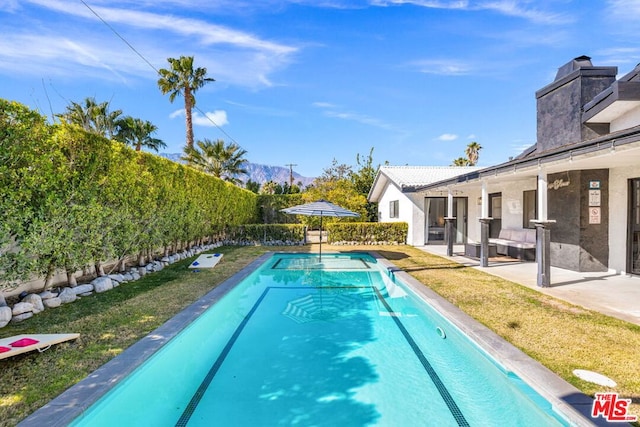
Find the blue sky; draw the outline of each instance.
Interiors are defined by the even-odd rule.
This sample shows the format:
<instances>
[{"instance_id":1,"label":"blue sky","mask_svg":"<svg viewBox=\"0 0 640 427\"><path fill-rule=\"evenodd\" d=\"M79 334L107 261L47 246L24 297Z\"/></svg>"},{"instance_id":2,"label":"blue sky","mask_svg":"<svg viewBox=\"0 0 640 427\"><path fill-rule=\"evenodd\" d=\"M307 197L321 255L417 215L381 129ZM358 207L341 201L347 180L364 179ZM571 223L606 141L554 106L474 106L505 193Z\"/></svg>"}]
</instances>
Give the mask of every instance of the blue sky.
<instances>
[{"instance_id":1,"label":"blue sky","mask_svg":"<svg viewBox=\"0 0 640 427\"><path fill-rule=\"evenodd\" d=\"M247 151L250 162L272 165L296 164L293 170L305 176L318 176L335 159L340 163L355 164L356 154L367 154L373 146L375 163L398 165L449 165L472 140L482 144L479 166L487 166L505 161L536 141L536 91L552 81L559 66L580 55L590 56L594 65L618 66L621 76L640 62L640 0L351 0L0 0L0 97L24 103L46 115L63 112L70 101L79 102L88 97L111 102L111 108L152 122L160 128L156 136L168 144L167 152L181 152L185 137L181 97L172 104L157 89L155 69L168 67L166 58L189 54L217 80L197 92L197 107L220 126L196 116L195 138L234 140ZM109 26L140 54L133 51ZM110 25L100 21L89 7Z\"/></svg>"}]
</instances>

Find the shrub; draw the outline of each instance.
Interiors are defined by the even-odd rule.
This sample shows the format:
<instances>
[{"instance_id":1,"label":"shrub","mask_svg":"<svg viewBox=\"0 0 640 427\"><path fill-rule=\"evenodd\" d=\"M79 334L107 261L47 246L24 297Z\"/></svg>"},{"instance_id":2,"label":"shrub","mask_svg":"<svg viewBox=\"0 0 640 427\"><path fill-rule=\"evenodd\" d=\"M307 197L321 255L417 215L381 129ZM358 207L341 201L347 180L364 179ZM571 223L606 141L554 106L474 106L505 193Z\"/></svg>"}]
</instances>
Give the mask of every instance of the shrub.
<instances>
[{"instance_id":1,"label":"shrub","mask_svg":"<svg viewBox=\"0 0 640 427\"><path fill-rule=\"evenodd\" d=\"M408 232L408 223L404 222L390 222L386 223L370 222L359 222L357 223L328 223L325 228L328 232L328 239L330 244L337 244L346 242L363 244L370 243L386 243L405 244Z\"/></svg>"}]
</instances>

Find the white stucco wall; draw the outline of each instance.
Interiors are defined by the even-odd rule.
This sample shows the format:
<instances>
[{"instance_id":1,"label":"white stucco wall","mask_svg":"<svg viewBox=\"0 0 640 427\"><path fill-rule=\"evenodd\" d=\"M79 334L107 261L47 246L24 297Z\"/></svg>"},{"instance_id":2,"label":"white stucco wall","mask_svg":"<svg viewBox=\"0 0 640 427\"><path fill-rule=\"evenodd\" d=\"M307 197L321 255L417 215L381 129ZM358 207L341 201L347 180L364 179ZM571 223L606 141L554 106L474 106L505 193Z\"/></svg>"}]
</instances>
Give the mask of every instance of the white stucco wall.
<instances>
[{"instance_id":1,"label":"white stucco wall","mask_svg":"<svg viewBox=\"0 0 640 427\"><path fill-rule=\"evenodd\" d=\"M621 130L627 129L636 126L640 123L640 107L636 107L623 115L617 118L610 123L610 132L612 133Z\"/></svg>"},{"instance_id":2,"label":"white stucco wall","mask_svg":"<svg viewBox=\"0 0 640 427\"><path fill-rule=\"evenodd\" d=\"M609 183L609 270L623 275L626 271L627 249L628 213L628 179L640 177L640 169L636 166L632 167L616 168L610 168Z\"/></svg>"},{"instance_id":3,"label":"white stucco wall","mask_svg":"<svg viewBox=\"0 0 640 427\"><path fill-rule=\"evenodd\" d=\"M422 208L416 205L415 199L421 199L414 193L404 193L397 187L393 184L387 184L378 203L379 222L406 222L409 224L407 240L406 244L415 245L420 245L424 244L424 231L420 224L424 224L424 213ZM399 202L398 212L399 214L398 218L390 218L390 202L396 200Z\"/></svg>"}]
</instances>

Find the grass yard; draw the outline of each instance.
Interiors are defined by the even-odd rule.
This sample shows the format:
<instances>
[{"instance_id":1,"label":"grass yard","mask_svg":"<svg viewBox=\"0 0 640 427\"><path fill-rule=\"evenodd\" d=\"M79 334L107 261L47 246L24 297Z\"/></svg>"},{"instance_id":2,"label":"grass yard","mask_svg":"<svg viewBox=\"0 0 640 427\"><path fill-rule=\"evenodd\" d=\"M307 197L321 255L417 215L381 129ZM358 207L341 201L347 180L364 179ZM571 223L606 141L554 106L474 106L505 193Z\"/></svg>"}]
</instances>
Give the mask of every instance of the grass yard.
<instances>
[{"instance_id":1,"label":"grass yard","mask_svg":"<svg viewBox=\"0 0 640 427\"><path fill-rule=\"evenodd\" d=\"M632 414L640 415L640 327L568 304L514 283L424 252L409 246L324 246L331 251L375 250L462 309L476 319L589 395L601 391L617 391L622 397L633 399ZM317 252L317 245L300 247L221 247L217 251L225 254L217 268L194 273L187 268L192 259L181 261L136 282L125 284L108 292L83 298L79 301L46 311L18 324L11 324L0 330L0 338L25 333L81 333L79 340L57 345L43 353L33 352L0 361L0 426L12 426L137 341L265 252L271 250ZM613 378L619 386L611 390L579 380L571 372L577 368L593 370Z\"/></svg>"}]
</instances>

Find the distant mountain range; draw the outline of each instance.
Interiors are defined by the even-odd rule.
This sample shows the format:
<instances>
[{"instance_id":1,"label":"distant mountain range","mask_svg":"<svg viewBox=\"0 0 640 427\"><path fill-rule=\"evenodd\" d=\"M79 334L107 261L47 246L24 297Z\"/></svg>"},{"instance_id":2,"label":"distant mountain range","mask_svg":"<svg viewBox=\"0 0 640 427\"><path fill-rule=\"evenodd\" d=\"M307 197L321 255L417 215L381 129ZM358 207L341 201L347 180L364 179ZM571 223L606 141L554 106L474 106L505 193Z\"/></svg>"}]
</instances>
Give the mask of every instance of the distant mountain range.
<instances>
[{"instance_id":1,"label":"distant mountain range","mask_svg":"<svg viewBox=\"0 0 640 427\"><path fill-rule=\"evenodd\" d=\"M248 175L239 177L244 182L250 179L255 182L262 184L271 181L280 184L289 183L290 177L290 171L287 167L265 165L252 163L248 163L246 168L248 172ZM294 184L302 183L302 188L303 188L311 184L315 178L303 176L293 171ZM181 159L182 154L178 153L159 153L160 156L179 163L184 163Z\"/></svg>"}]
</instances>

